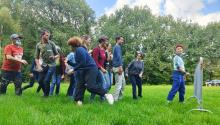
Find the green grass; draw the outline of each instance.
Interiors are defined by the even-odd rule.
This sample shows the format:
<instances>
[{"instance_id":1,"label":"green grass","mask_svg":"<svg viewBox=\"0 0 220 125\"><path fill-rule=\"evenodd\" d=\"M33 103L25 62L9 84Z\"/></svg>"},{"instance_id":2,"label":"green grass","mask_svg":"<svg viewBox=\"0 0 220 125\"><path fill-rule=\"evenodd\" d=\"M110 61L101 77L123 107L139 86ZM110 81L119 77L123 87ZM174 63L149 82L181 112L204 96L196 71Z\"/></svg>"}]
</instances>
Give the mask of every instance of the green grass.
<instances>
[{"instance_id":1,"label":"green grass","mask_svg":"<svg viewBox=\"0 0 220 125\"><path fill-rule=\"evenodd\" d=\"M32 88L25 91L21 97L15 96L14 91L14 86L10 84L6 95L0 95L0 125L82 125L151 125L220 125L220 87L204 87L203 92L204 104L204 108L211 110L214 114L198 112L193 112L189 113L188 111L193 108L197 108L196 100L190 100L183 104L178 103L178 95L170 105L166 105L166 97L171 86L164 85L156 86L143 86L143 98L136 101L131 98L131 86L126 86L124 98L118 102L117 101L114 105L110 105L106 102L100 103L98 96L94 103L89 103L89 95L90 94L86 93L84 105L80 107L76 105L71 99L65 96L67 88L67 84L62 84L61 88L61 92L59 96L54 96L47 98L42 98L40 94L35 93L36 88ZM193 92L193 86L186 86L186 98L190 97Z\"/></svg>"}]
</instances>

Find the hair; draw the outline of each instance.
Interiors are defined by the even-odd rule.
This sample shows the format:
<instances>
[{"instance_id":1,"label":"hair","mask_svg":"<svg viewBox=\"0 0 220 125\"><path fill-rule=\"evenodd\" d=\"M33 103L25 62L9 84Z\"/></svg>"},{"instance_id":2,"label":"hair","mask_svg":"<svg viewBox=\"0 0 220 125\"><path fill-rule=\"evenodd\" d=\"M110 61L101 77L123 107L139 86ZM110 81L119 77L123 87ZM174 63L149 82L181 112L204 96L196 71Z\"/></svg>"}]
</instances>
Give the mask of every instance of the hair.
<instances>
[{"instance_id":1,"label":"hair","mask_svg":"<svg viewBox=\"0 0 220 125\"><path fill-rule=\"evenodd\" d=\"M99 44L100 43L108 41L108 37L106 36L101 36L98 40Z\"/></svg>"},{"instance_id":2,"label":"hair","mask_svg":"<svg viewBox=\"0 0 220 125\"><path fill-rule=\"evenodd\" d=\"M184 46L180 44L177 44L175 48L175 49L179 47L182 47L180 48L184 49Z\"/></svg>"},{"instance_id":3,"label":"hair","mask_svg":"<svg viewBox=\"0 0 220 125\"><path fill-rule=\"evenodd\" d=\"M86 40L90 39L90 36L88 35L82 35L81 38L84 43Z\"/></svg>"},{"instance_id":4,"label":"hair","mask_svg":"<svg viewBox=\"0 0 220 125\"><path fill-rule=\"evenodd\" d=\"M144 53L140 51L136 51L135 55L135 59L139 53L140 54L142 59L144 58Z\"/></svg>"},{"instance_id":5,"label":"hair","mask_svg":"<svg viewBox=\"0 0 220 125\"><path fill-rule=\"evenodd\" d=\"M46 31L48 33L50 33L50 31L46 29L43 29L40 34L40 36L41 38L44 34L45 36Z\"/></svg>"},{"instance_id":6,"label":"hair","mask_svg":"<svg viewBox=\"0 0 220 125\"><path fill-rule=\"evenodd\" d=\"M117 36L115 39L116 43L121 37L122 39L122 36Z\"/></svg>"},{"instance_id":7,"label":"hair","mask_svg":"<svg viewBox=\"0 0 220 125\"><path fill-rule=\"evenodd\" d=\"M77 47L81 46L83 42L81 38L79 37L71 37L67 42L67 44L73 47Z\"/></svg>"}]
</instances>

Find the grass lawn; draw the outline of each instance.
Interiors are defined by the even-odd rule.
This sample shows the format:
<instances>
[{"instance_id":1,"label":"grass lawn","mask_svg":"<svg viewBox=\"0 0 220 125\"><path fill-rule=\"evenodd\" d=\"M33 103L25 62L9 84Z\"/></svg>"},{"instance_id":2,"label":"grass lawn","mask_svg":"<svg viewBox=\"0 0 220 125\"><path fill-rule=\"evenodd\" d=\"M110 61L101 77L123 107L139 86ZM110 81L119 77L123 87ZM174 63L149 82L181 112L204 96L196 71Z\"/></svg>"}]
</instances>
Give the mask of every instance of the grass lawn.
<instances>
[{"instance_id":1,"label":"grass lawn","mask_svg":"<svg viewBox=\"0 0 220 125\"><path fill-rule=\"evenodd\" d=\"M100 102L97 96L95 102L91 103L89 101L89 93L86 93L84 105L80 107L76 105L70 98L65 96L67 88L67 84L61 84L61 92L59 96L53 96L46 98L41 97L42 93L36 93L36 86L25 91L21 97L15 96L14 91L14 86L10 84L6 95L0 95L0 125L220 125L220 87L204 87L203 92L204 108L211 110L214 114L198 112L193 112L189 113L188 111L193 108L198 107L195 99L187 101L183 104L178 103L178 94L172 103L168 105L166 103L166 97L171 87L167 85L153 86L143 86L143 98L134 101L131 97L131 86L126 86L124 97L123 99L113 105L110 105L106 102ZM193 92L193 86L186 86L186 98L190 97ZM115 88L113 86L112 90Z\"/></svg>"}]
</instances>

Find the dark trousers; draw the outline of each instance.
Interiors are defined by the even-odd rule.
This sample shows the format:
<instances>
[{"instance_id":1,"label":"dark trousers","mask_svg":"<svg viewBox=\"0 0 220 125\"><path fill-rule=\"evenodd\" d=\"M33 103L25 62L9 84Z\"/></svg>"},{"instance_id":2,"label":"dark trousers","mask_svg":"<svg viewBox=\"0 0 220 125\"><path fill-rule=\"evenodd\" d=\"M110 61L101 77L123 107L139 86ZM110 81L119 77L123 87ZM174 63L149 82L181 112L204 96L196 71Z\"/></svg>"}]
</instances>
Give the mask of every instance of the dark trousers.
<instances>
[{"instance_id":1,"label":"dark trousers","mask_svg":"<svg viewBox=\"0 0 220 125\"><path fill-rule=\"evenodd\" d=\"M86 88L89 92L93 93L103 96L107 93L106 90L103 89L102 84L101 84L97 82L98 80L98 72L99 72L97 68L95 67L96 68L92 68L81 70L77 70L76 74L76 78L77 82L75 93L75 101L83 101L85 90Z\"/></svg>"},{"instance_id":2,"label":"dark trousers","mask_svg":"<svg viewBox=\"0 0 220 125\"><path fill-rule=\"evenodd\" d=\"M69 96L73 96L74 98L75 93L76 83L75 74L71 74L73 75L70 75L70 82L67 92L67 94L65 95Z\"/></svg>"},{"instance_id":3,"label":"dark trousers","mask_svg":"<svg viewBox=\"0 0 220 125\"><path fill-rule=\"evenodd\" d=\"M172 101L175 96L178 91L179 93L179 102L183 102L184 101L185 87L185 83L184 76L181 72L177 71L174 71L172 75L173 81L172 87L168 95L167 100Z\"/></svg>"},{"instance_id":4,"label":"dark trousers","mask_svg":"<svg viewBox=\"0 0 220 125\"><path fill-rule=\"evenodd\" d=\"M141 97L142 97L142 81L140 77L138 76L140 75L129 75L130 82L132 83L132 90L133 98L136 99L137 98L136 89L136 85L138 88L138 96Z\"/></svg>"},{"instance_id":5,"label":"dark trousers","mask_svg":"<svg viewBox=\"0 0 220 125\"><path fill-rule=\"evenodd\" d=\"M2 76L0 84L0 94L6 94L8 84L12 81L14 82L15 88L15 94L17 95L21 95L22 93L21 87L22 83L22 76L20 72L12 71L8 71L2 70Z\"/></svg>"},{"instance_id":6,"label":"dark trousers","mask_svg":"<svg viewBox=\"0 0 220 125\"><path fill-rule=\"evenodd\" d=\"M35 82L36 79L38 82L38 76L39 76L38 72L33 72L33 77L30 77L30 81L29 84L23 87L22 86L22 91L26 90L25 89L33 87L33 86ZM37 89L37 92L39 92L41 88L40 84Z\"/></svg>"},{"instance_id":7,"label":"dark trousers","mask_svg":"<svg viewBox=\"0 0 220 125\"><path fill-rule=\"evenodd\" d=\"M50 88L50 82L52 78L52 76L56 69L55 70L55 66L52 66L48 67L48 69L43 71L44 72L40 72L39 75L38 81L40 86L42 87L44 94L44 96L49 96Z\"/></svg>"},{"instance_id":8,"label":"dark trousers","mask_svg":"<svg viewBox=\"0 0 220 125\"><path fill-rule=\"evenodd\" d=\"M105 82L104 77L100 70L99 71L97 77L97 83L101 85L106 91L108 91L108 88L111 88L109 87L105 87L106 82L105 84ZM91 101L95 99L96 94L95 93L91 93L90 99ZM100 96L100 100L104 100L106 98L104 96ZM109 84L109 86L110 86L110 85ZM105 89L105 88L106 88L107 89Z\"/></svg>"}]
</instances>

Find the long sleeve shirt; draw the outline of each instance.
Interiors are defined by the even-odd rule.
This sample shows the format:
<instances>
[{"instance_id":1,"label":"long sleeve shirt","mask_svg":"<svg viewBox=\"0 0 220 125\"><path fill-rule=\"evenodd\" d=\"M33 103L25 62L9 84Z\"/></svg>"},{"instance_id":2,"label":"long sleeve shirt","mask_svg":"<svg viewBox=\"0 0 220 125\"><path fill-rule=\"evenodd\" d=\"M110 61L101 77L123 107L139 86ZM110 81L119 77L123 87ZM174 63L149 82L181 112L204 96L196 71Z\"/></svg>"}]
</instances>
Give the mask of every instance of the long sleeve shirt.
<instances>
[{"instance_id":1,"label":"long sleeve shirt","mask_svg":"<svg viewBox=\"0 0 220 125\"><path fill-rule=\"evenodd\" d=\"M66 62L71 66L75 68L74 69L75 71L79 70L83 70L95 67L97 68L96 64L94 60L89 54L85 48L81 47L77 47L75 53L75 59L76 63L73 63L69 61Z\"/></svg>"},{"instance_id":2,"label":"long sleeve shirt","mask_svg":"<svg viewBox=\"0 0 220 125\"><path fill-rule=\"evenodd\" d=\"M92 56L93 57L96 64L98 68L102 68L100 67L104 68L104 64L106 60L106 55L105 50L100 48L101 47L97 47L93 49Z\"/></svg>"},{"instance_id":3,"label":"long sleeve shirt","mask_svg":"<svg viewBox=\"0 0 220 125\"><path fill-rule=\"evenodd\" d=\"M122 52L121 47L120 45L116 44L113 48L113 60L112 61L113 67L116 67L123 66Z\"/></svg>"},{"instance_id":4,"label":"long sleeve shirt","mask_svg":"<svg viewBox=\"0 0 220 125\"><path fill-rule=\"evenodd\" d=\"M144 65L143 61L141 61L133 60L128 66L127 71L129 75L138 75L142 72L144 71Z\"/></svg>"}]
</instances>

